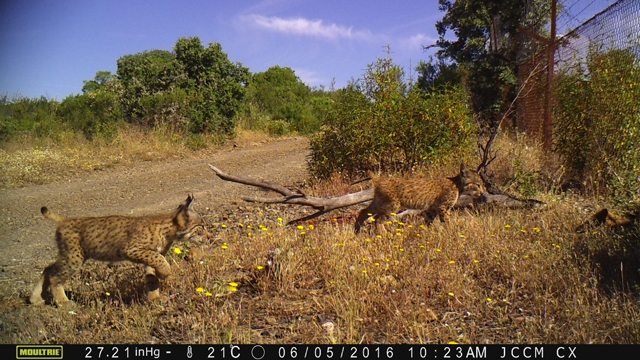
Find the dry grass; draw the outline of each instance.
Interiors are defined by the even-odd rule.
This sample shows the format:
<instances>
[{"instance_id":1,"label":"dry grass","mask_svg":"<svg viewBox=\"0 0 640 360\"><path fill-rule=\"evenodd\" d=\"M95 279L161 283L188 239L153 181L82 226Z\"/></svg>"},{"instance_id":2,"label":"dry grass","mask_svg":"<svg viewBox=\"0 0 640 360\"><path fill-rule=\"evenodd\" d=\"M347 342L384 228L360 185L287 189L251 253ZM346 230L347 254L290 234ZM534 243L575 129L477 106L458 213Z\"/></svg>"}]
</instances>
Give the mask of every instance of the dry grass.
<instances>
[{"instance_id":1,"label":"dry grass","mask_svg":"<svg viewBox=\"0 0 640 360\"><path fill-rule=\"evenodd\" d=\"M83 343L87 338L106 343L361 343L449 343L639 343L640 320L637 276L626 279L623 292L622 278L599 270L595 252L589 256L582 249L591 241L610 245L621 236L605 231L583 238L573 234L573 227L583 219L571 202L563 198L547 197L551 208L540 212L487 210L480 214L458 213L445 225L437 221L426 228L417 223L393 224L397 230L384 237L354 236L350 224L340 225L331 221L291 228L280 226L280 221L257 214L251 223L215 225L212 229L217 239L211 245L176 244L183 254L170 254L174 275L162 286L172 299L164 305L145 303L141 266L89 263L68 285L77 304L74 308L23 307L29 288L21 294L5 295L4 317L11 313L15 320L6 322L2 341L16 343Z\"/></svg>"},{"instance_id":2,"label":"dry grass","mask_svg":"<svg viewBox=\"0 0 640 360\"><path fill-rule=\"evenodd\" d=\"M88 171L97 171L120 164L128 164L135 161L146 161L159 160L174 156L183 156L190 151L184 144L186 140L177 134L170 135L158 132L139 129L131 126L119 130L115 136L108 140L95 139L91 141L86 140L83 136L71 133L67 136L56 139L25 137L3 144L0 150L0 166L3 170L0 174L0 187L21 186L31 184L41 184L68 177Z\"/></svg>"},{"instance_id":3,"label":"dry grass","mask_svg":"<svg viewBox=\"0 0 640 360\"><path fill-rule=\"evenodd\" d=\"M281 225L298 215L282 208L257 209L241 223L227 223L220 214L205 214L215 238L208 244L175 244L182 252L169 254L173 275L162 284L162 291L171 296L166 304L146 303L144 297L142 267L134 265L107 266L101 263L88 263L68 285L76 307L66 308L24 306L30 288L14 294L1 294L0 317L5 318L0 343L82 343L90 339L99 343L447 343L453 341L460 343L640 343L640 229L624 232L601 228L580 236L573 229L584 220L583 205L594 201L573 196L542 193L537 197L549 205L543 210L480 209L475 213L464 211L453 214L449 222L424 226L418 218L389 226L395 230L381 237L353 233L353 224L330 220L289 227ZM309 192L327 194L347 187L337 180Z\"/></svg>"},{"instance_id":4,"label":"dry grass","mask_svg":"<svg viewBox=\"0 0 640 360\"><path fill-rule=\"evenodd\" d=\"M16 187L32 184L42 184L91 171L98 171L118 165L125 165L141 161L158 161L169 158L180 158L202 152L210 152L220 148L215 137L204 135L186 135L172 132L164 128L158 128L151 131L129 125L118 130L117 134L108 140L96 139L89 141L81 135L71 132L58 134L55 139L45 138L23 137L3 144L0 148L0 187ZM233 142L237 144L254 144L273 140L263 132L240 130Z\"/></svg>"}]
</instances>

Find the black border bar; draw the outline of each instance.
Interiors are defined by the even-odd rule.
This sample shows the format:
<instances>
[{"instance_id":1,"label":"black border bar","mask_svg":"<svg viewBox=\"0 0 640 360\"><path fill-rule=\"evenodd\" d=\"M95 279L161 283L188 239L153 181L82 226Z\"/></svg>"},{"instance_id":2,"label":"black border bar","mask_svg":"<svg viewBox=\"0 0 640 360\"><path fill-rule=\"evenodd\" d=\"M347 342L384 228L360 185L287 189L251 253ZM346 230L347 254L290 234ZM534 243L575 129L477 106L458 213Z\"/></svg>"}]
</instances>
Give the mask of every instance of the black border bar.
<instances>
[{"instance_id":1,"label":"black border bar","mask_svg":"<svg viewBox=\"0 0 640 360\"><path fill-rule=\"evenodd\" d=\"M574 359L622 359L637 356L640 352L640 345L586 345L582 344L562 345L531 344L509 345L468 345L458 344L436 345L293 345L153 345L136 344L99 345L89 344L85 345L2 345L5 354L15 354L16 359L94 359L101 360L156 359L169 360L174 359L263 360L291 359L295 360L318 359L354 359L363 360L396 359L400 360L427 359L514 359L520 360L539 359L569 360Z\"/></svg>"}]
</instances>

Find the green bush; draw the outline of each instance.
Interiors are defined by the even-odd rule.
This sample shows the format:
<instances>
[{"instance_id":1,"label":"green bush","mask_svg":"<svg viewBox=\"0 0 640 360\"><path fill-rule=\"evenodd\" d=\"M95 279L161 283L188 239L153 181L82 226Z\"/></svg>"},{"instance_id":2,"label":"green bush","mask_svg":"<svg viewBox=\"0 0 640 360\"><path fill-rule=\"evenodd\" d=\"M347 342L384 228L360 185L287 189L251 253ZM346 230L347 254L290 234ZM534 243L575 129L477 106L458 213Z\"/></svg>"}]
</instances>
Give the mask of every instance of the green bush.
<instances>
[{"instance_id":1,"label":"green bush","mask_svg":"<svg viewBox=\"0 0 640 360\"><path fill-rule=\"evenodd\" d=\"M23 134L31 134L37 137L47 137L68 129L68 124L62 122L57 118L56 113L61 103L54 100L50 100L44 97L31 99L23 97L17 97L11 100L4 97L2 103L2 110L0 113L0 142L8 141Z\"/></svg>"},{"instance_id":2,"label":"green bush","mask_svg":"<svg viewBox=\"0 0 640 360\"><path fill-rule=\"evenodd\" d=\"M407 172L419 165L444 159L451 156L459 156L468 151L477 131L467 105L468 100L462 88L454 88L441 92L427 94L415 89L410 89L410 84L404 81L404 71L388 57L370 65L362 81L353 83L334 94L333 103L327 109L323 118L324 124L318 134L312 137L311 146L310 171L315 177L326 178L335 172L343 172L349 175L359 175L368 170L391 172Z\"/></svg>"},{"instance_id":3,"label":"green bush","mask_svg":"<svg viewBox=\"0 0 640 360\"><path fill-rule=\"evenodd\" d=\"M10 101L6 99L2 102L0 114L0 142L8 141L22 135L32 136L36 138L49 138L55 140L67 139L78 136L91 139L97 136L103 139L108 139L115 135L118 129L122 126L121 113L117 95L112 92L101 90L77 95L70 95L61 102L44 98L32 99L18 97Z\"/></svg>"},{"instance_id":4,"label":"green bush","mask_svg":"<svg viewBox=\"0 0 640 360\"><path fill-rule=\"evenodd\" d=\"M268 122L267 123L266 128L266 132L271 136L281 136L286 135L290 133L290 131L288 123L282 120L273 120Z\"/></svg>"},{"instance_id":5,"label":"green bush","mask_svg":"<svg viewBox=\"0 0 640 360\"><path fill-rule=\"evenodd\" d=\"M118 96L114 93L105 89L101 89L82 94L69 96L62 101L56 112L57 117L71 129L75 131L80 131L88 139L92 139L95 135L103 138L107 138L115 134L115 131L122 118L122 114Z\"/></svg>"},{"instance_id":6,"label":"green bush","mask_svg":"<svg viewBox=\"0 0 640 360\"><path fill-rule=\"evenodd\" d=\"M232 63L223 51L220 44L212 43L205 48L198 37L179 38L172 52L160 50L155 50L124 56L118 60L118 75L119 83L116 89L121 101L125 119L153 129L158 121L177 130L195 133L210 132L224 137L234 135L236 115L240 109L249 79L249 71L239 63Z\"/></svg>"},{"instance_id":7,"label":"green bush","mask_svg":"<svg viewBox=\"0 0 640 360\"><path fill-rule=\"evenodd\" d=\"M320 123L314 111L312 99L320 95L312 93L311 89L300 80L292 69L285 67L274 66L263 72L254 75L248 90L247 102L255 106L273 121L282 121L286 123L287 132L294 131L305 134L316 132L320 127ZM266 125L268 131L280 129L284 131L283 124Z\"/></svg>"},{"instance_id":8,"label":"green bush","mask_svg":"<svg viewBox=\"0 0 640 360\"><path fill-rule=\"evenodd\" d=\"M195 151L196 150L207 148L207 142L206 135L204 134L192 134L194 133L190 134L185 143L188 148Z\"/></svg>"},{"instance_id":9,"label":"green bush","mask_svg":"<svg viewBox=\"0 0 640 360\"><path fill-rule=\"evenodd\" d=\"M617 49L606 51L591 49L586 62L586 72L579 63L557 79L555 99L555 151L561 155L571 177L580 181L590 178L594 184L604 189L619 203L638 203L640 199L640 101L640 58L630 50Z\"/></svg>"}]
</instances>

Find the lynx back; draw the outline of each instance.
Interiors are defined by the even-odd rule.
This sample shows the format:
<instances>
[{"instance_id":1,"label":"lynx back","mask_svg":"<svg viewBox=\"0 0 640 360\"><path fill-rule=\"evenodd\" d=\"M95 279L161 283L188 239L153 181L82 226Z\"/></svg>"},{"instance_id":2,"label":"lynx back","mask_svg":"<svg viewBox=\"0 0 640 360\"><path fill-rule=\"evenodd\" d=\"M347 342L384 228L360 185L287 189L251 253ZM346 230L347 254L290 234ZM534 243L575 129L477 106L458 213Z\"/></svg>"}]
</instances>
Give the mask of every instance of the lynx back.
<instances>
[{"instance_id":1,"label":"lynx back","mask_svg":"<svg viewBox=\"0 0 640 360\"><path fill-rule=\"evenodd\" d=\"M438 216L444 223L451 209L455 204L460 194L470 195L474 199L480 198L485 192L481 178L476 172L466 169L465 164L461 163L459 175L450 178L428 179L416 177L406 179L397 177L385 178L372 176L374 191L374 198L368 207L360 212L355 223L355 232L358 233L367 219L372 215L378 232L384 231L384 222L389 219L391 213L397 213L404 209L409 210L419 210L428 222Z\"/></svg>"}]
</instances>

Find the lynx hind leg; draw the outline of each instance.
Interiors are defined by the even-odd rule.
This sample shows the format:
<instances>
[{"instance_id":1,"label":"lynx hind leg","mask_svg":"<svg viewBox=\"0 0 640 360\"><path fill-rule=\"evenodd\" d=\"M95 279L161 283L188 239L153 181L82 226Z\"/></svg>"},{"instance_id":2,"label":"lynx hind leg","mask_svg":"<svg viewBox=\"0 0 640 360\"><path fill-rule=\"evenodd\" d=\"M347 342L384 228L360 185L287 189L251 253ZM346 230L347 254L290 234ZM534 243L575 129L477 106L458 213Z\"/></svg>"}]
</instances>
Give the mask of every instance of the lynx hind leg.
<instances>
[{"instance_id":1,"label":"lynx hind leg","mask_svg":"<svg viewBox=\"0 0 640 360\"><path fill-rule=\"evenodd\" d=\"M30 304L37 305L41 305L45 303L45 302L42 296L43 292L43 287L46 279L47 285L48 288L48 278L46 275L46 270L40 277L38 281L33 290L29 300Z\"/></svg>"},{"instance_id":2,"label":"lynx hind leg","mask_svg":"<svg viewBox=\"0 0 640 360\"><path fill-rule=\"evenodd\" d=\"M379 198L374 198L374 199L369 206L361 211L358 216L355 225L355 231L357 235L367 219L373 216L374 226L377 232L384 231L383 223L388 217L391 210L387 211L387 214L384 213L387 207L389 207L384 201Z\"/></svg>"},{"instance_id":3,"label":"lynx hind leg","mask_svg":"<svg viewBox=\"0 0 640 360\"><path fill-rule=\"evenodd\" d=\"M381 197L381 201L379 203L379 209L377 213L374 218L376 227L378 234L387 234L386 223L391 217L391 213L397 213L401 209L400 202L391 197L387 196Z\"/></svg>"},{"instance_id":4,"label":"lynx hind leg","mask_svg":"<svg viewBox=\"0 0 640 360\"><path fill-rule=\"evenodd\" d=\"M145 276L147 292L147 301L154 301L163 299L160 293L160 285L158 277L156 276L156 272L154 268L150 266L145 266Z\"/></svg>"},{"instance_id":5,"label":"lynx hind leg","mask_svg":"<svg viewBox=\"0 0 640 360\"><path fill-rule=\"evenodd\" d=\"M44 299L41 297L44 291L50 290L54 302L58 307L70 302L64 290L63 285L65 281L75 273L82 263L82 260L78 261L73 261L66 259L59 259L56 262L45 269L39 281L35 287L30 298L30 303L36 305L44 303Z\"/></svg>"}]
</instances>

